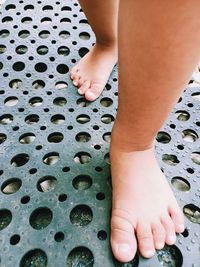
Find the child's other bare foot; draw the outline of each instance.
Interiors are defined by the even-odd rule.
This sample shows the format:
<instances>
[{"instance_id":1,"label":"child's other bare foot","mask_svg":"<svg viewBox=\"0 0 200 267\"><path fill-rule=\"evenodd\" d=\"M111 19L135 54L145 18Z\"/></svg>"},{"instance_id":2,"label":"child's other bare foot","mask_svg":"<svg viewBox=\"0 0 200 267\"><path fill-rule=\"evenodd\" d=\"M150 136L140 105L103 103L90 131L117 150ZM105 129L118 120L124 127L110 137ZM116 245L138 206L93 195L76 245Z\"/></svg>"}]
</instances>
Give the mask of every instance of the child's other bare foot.
<instances>
[{"instance_id":1,"label":"child's other bare foot","mask_svg":"<svg viewBox=\"0 0 200 267\"><path fill-rule=\"evenodd\" d=\"M183 214L163 173L162 173L155 157L155 151L154 147L141 151L129 151L130 146L126 150L126 143L121 130L119 133L113 128L110 153L112 177L113 195L111 227L111 243L113 254L119 261L124 262L130 261L135 255L138 246L140 252L143 256L148 258L153 256L156 249L162 249L165 243L171 245L175 243L176 237L176 232L180 233L184 231L184 219Z\"/></svg>"},{"instance_id":2,"label":"child's other bare foot","mask_svg":"<svg viewBox=\"0 0 200 267\"><path fill-rule=\"evenodd\" d=\"M117 61L117 44L107 45L101 45L96 43L86 55L81 59L77 65L72 68L71 73L71 78L73 81L74 85L78 87L78 93L85 96L88 101L92 101L99 97L105 86L112 70Z\"/></svg>"}]
</instances>

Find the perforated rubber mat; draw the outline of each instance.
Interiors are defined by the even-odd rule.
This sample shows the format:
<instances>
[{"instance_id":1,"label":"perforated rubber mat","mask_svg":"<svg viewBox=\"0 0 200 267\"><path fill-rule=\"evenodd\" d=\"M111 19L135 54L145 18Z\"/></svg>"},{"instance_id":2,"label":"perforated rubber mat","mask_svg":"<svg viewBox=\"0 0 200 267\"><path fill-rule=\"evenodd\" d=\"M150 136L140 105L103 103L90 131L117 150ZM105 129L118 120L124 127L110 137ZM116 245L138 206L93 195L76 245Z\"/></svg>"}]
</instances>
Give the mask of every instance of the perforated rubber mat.
<instances>
[{"instance_id":1,"label":"perforated rubber mat","mask_svg":"<svg viewBox=\"0 0 200 267\"><path fill-rule=\"evenodd\" d=\"M137 253L133 261L123 264L114 259L110 246L111 183L109 157L110 134L115 118L118 98L117 87L117 65L114 69L101 97L92 103L87 101L78 94L69 77L69 70L89 49L96 40L78 3L70 0L65 1L7 0L1 7L0 20L0 175L0 267L65 267L120 267L160 267L200 267L200 210L199 206L200 182L200 90L199 81L200 74L198 68L164 125L157 134L156 143L156 153L159 164L167 178L185 215L186 228L183 234L177 235L177 243L173 246L166 246L150 259L145 259Z\"/></svg>"}]
</instances>

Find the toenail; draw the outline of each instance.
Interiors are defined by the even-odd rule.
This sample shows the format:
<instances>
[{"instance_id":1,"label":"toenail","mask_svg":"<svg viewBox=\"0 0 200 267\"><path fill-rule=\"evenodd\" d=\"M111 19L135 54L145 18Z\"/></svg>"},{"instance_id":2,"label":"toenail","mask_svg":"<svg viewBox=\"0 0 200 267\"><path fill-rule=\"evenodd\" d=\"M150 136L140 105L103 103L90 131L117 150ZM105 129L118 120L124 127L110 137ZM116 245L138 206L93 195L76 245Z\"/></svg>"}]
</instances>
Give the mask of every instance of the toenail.
<instances>
[{"instance_id":1,"label":"toenail","mask_svg":"<svg viewBox=\"0 0 200 267\"><path fill-rule=\"evenodd\" d=\"M162 243L157 243L157 245L158 249L162 249L164 246L164 244Z\"/></svg>"},{"instance_id":2,"label":"toenail","mask_svg":"<svg viewBox=\"0 0 200 267\"><path fill-rule=\"evenodd\" d=\"M176 237L172 236L169 237L169 242L171 243L175 243L176 239Z\"/></svg>"},{"instance_id":3,"label":"toenail","mask_svg":"<svg viewBox=\"0 0 200 267\"><path fill-rule=\"evenodd\" d=\"M145 252L145 257L152 257L154 255L154 251L152 250L148 250L146 251Z\"/></svg>"},{"instance_id":4,"label":"toenail","mask_svg":"<svg viewBox=\"0 0 200 267\"><path fill-rule=\"evenodd\" d=\"M131 253L131 249L129 245L125 243L123 244L118 245L118 251L122 252L123 253Z\"/></svg>"},{"instance_id":5,"label":"toenail","mask_svg":"<svg viewBox=\"0 0 200 267\"><path fill-rule=\"evenodd\" d=\"M183 224L182 224L178 226L179 231L182 232L183 232L185 228Z\"/></svg>"},{"instance_id":6,"label":"toenail","mask_svg":"<svg viewBox=\"0 0 200 267\"><path fill-rule=\"evenodd\" d=\"M95 93L90 92L87 92L87 96L92 97L96 96L93 94Z\"/></svg>"},{"instance_id":7,"label":"toenail","mask_svg":"<svg viewBox=\"0 0 200 267\"><path fill-rule=\"evenodd\" d=\"M78 84L76 81L73 81L73 83L76 87Z\"/></svg>"}]
</instances>

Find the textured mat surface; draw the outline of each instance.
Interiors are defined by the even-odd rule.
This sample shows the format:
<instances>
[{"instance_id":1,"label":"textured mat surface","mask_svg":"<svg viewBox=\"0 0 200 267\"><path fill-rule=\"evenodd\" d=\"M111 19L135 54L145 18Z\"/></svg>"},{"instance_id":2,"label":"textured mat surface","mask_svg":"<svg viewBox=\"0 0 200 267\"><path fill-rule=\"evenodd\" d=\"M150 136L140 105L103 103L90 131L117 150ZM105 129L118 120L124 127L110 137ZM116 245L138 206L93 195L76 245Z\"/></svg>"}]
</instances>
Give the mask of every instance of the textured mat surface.
<instances>
[{"instance_id":1,"label":"textured mat surface","mask_svg":"<svg viewBox=\"0 0 200 267\"><path fill-rule=\"evenodd\" d=\"M113 258L109 243L111 203L111 183L109 159L109 150L110 134L115 118L118 98L117 87L117 66L113 71L101 97L93 103L88 102L78 94L69 77L69 70L89 49L95 41L94 35L78 3L74 1L50 1L8 0L1 6L0 22L0 173L0 267L44 267L63 266L74 267L119 267L148 267L200 267L200 210L199 206L200 182L200 77L199 70L197 69L169 117L158 133L156 140L157 159L171 186L185 214L186 228L185 232L177 237L175 246L166 246L151 259L147 260L137 254L134 260L122 265Z\"/></svg>"}]
</instances>

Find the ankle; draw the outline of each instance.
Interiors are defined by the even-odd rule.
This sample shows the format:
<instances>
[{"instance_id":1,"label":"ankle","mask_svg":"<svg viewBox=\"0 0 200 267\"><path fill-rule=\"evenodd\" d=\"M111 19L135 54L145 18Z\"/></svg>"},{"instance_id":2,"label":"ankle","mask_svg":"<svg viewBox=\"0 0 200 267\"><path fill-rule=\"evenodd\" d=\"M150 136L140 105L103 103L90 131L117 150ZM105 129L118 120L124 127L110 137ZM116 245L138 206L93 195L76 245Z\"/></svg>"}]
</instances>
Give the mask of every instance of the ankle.
<instances>
[{"instance_id":1,"label":"ankle","mask_svg":"<svg viewBox=\"0 0 200 267\"><path fill-rule=\"evenodd\" d=\"M110 40L102 40L96 39L96 43L95 46L101 49L109 49L113 50L117 52L118 48L118 45L117 40L112 39Z\"/></svg>"},{"instance_id":2,"label":"ankle","mask_svg":"<svg viewBox=\"0 0 200 267\"><path fill-rule=\"evenodd\" d=\"M117 149L124 152L144 151L147 150L154 150L155 146L155 138L150 138L144 137L142 138L135 135L134 134L134 129L128 129L126 126L119 124L116 120L112 129L111 140L111 151L116 148Z\"/></svg>"}]
</instances>

